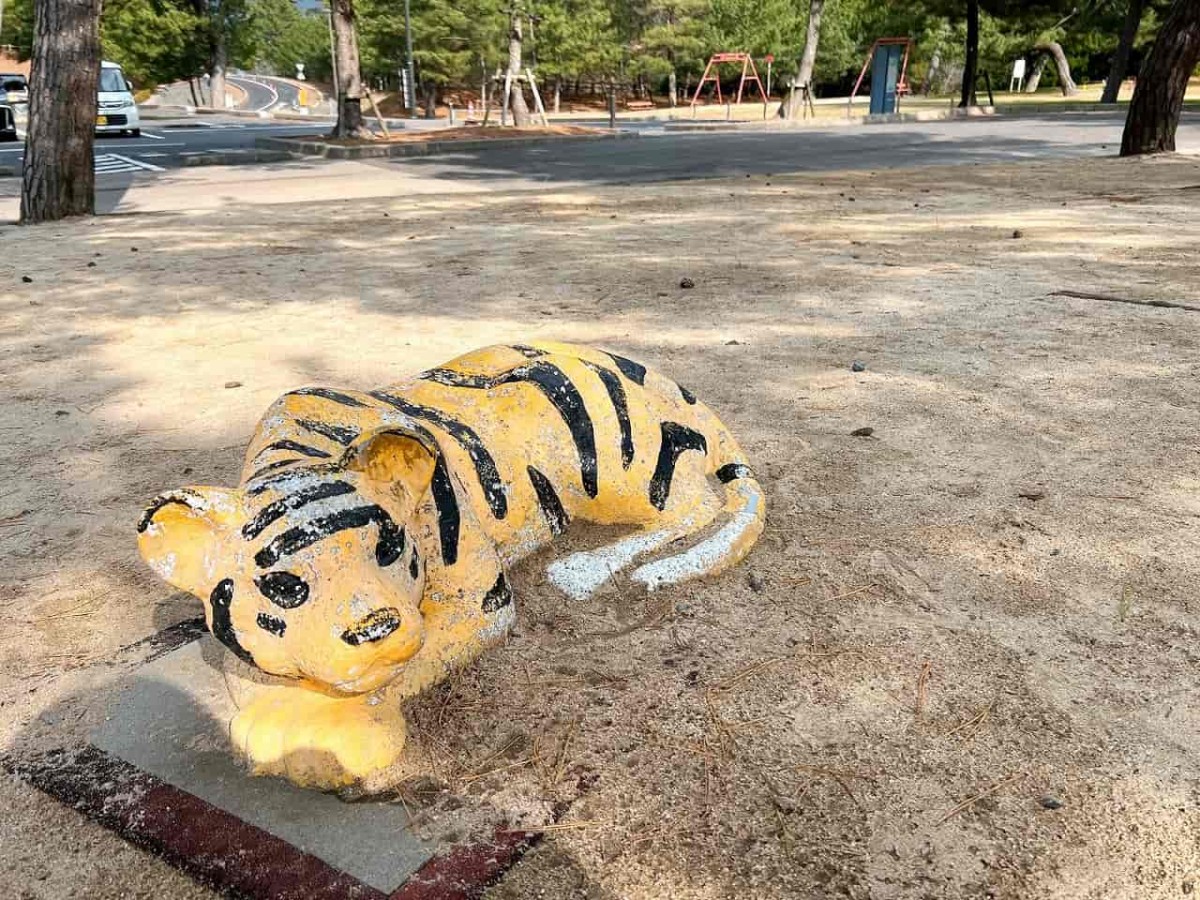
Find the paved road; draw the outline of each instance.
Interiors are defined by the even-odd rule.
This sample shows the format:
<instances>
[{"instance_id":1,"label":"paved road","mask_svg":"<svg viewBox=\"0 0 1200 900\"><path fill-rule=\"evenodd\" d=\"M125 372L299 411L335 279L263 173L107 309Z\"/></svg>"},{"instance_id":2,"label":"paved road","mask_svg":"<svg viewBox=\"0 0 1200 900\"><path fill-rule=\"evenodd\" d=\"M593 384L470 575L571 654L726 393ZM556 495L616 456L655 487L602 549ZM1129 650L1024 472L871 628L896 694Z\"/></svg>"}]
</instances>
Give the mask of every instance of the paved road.
<instances>
[{"instance_id":1,"label":"paved road","mask_svg":"<svg viewBox=\"0 0 1200 900\"><path fill-rule=\"evenodd\" d=\"M109 138L97 141L97 203L102 212L159 209L191 209L226 203L328 202L341 199L488 190L529 190L551 185L559 187L652 182L679 179L845 169L887 169L939 164L967 164L1116 154L1122 127L1120 115L1088 114L1026 119L1005 119L718 134L649 132L630 140L519 147L494 147L431 157L347 162L315 159L246 168L228 167L171 174L189 154L250 147L259 135L320 132L328 124L278 124L190 119L183 123L148 124L141 140ZM1180 150L1200 154L1200 122L1184 122L1177 134ZM15 215L16 179L0 179L0 217ZM0 167L19 161L21 147L0 148Z\"/></svg>"},{"instance_id":2,"label":"paved road","mask_svg":"<svg viewBox=\"0 0 1200 900\"><path fill-rule=\"evenodd\" d=\"M143 120L142 137L98 136L95 144L96 172L101 176L138 172L157 172L182 166L188 156L211 152L253 148L255 139L260 136L323 133L330 127L328 122L318 122L311 125L303 122L283 124L250 120L236 120L195 117L177 121ZM19 166L23 160L24 149L22 144L0 144L0 166Z\"/></svg>"},{"instance_id":3,"label":"paved road","mask_svg":"<svg viewBox=\"0 0 1200 900\"><path fill-rule=\"evenodd\" d=\"M518 186L531 183L625 183L786 172L896 168L931 165L998 162L1115 154L1119 146L1124 116L1104 113L1013 119L991 119L728 133L643 131L639 138L624 141L565 144L558 146L505 147L440 156L420 157L372 163L446 181L473 182L481 186ZM1181 151L1200 152L1200 121L1183 123L1177 137Z\"/></svg>"},{"instance_id":4,"label":"paved road","mask_svg":"<svg viewBox=\"0 0 1200 900\"><path fill-rule=\"evenodd\" d=\"M227 82L239 88L245 92L245 99L239 108L250 111L262 111L271 110L281 103L281 98L275 82L250 76L238 76L228 75Z\"/></svg>"},{"instance_id":5,"label":"paved road","mask_svg":"<svg viewBox=\"0 0 1200 900\"><path fill-rule=\"evenodd\" d=\"M244 91L244 100L238 108L251 111L268 110L278 108L297 108L299 104L301 86L291 80L259 75L237 73L227 75L227 82ZM176 105L192 105L196 102L186 82L177 82L160 88L157 94L161 103ZM318 97L323 97L320 91L310 88ZM206 96L207 88L203 89L201 100ZM240 96L235 92L231 92L231 96Z\"/></svg>"}]
</instances>

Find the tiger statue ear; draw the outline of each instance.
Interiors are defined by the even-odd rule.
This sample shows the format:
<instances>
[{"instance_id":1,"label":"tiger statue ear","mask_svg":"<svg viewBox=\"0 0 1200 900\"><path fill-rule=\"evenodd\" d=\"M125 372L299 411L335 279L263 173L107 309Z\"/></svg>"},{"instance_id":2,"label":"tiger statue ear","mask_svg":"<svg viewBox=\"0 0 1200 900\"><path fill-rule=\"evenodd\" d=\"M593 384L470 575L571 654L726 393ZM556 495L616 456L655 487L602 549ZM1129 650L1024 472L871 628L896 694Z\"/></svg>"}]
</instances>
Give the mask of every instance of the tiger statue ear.
<instances>
[{"instance_id":1,"label":"tiger statue ear","mask_svg":"<svg viewBox=\"0 0 1200 900\"><path fill-rule=\"evenodd\" d=\"M222 576L219 571L219 549L229 531L238 526L244 517L240 491L216 487L185 487L159 495L146 509L137 526L139 552L148 565L166 581L179 589L203 597Z\"/></svg>"},{"instance_id":2,"label":"tiger statue ear","mask_svg":"<svg viewBox=\"0 0 1200 900\"><path fill-rule=\"evenodd\" d=\"M392 427L367 433L346 451L341 462L342 468L361 474L376 490L397 500L405 516L418 506L430 488L438 462L440 452L433 440L418 432Z\"/></svg>"}]
</instances>

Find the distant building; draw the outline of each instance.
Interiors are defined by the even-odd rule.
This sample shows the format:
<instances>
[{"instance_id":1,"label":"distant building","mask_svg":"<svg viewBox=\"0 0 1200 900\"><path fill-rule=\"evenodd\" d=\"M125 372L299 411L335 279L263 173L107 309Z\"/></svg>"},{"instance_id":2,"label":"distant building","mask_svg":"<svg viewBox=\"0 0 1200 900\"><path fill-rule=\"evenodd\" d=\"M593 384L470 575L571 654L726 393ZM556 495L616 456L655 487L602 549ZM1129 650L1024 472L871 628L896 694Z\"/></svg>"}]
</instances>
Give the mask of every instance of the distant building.
<instances>
[{"instance_id":1,"label":"distant building","mask_svg":"<svg viewBox=\"0 0 1200 900\"><path fill-rule=\"evenodd\" d=\"M30 74L30 61L20 62L15 46L9 45L0 46L0 73L19 73L24 75L28 78Z\"/></svg>"}]
</instances>

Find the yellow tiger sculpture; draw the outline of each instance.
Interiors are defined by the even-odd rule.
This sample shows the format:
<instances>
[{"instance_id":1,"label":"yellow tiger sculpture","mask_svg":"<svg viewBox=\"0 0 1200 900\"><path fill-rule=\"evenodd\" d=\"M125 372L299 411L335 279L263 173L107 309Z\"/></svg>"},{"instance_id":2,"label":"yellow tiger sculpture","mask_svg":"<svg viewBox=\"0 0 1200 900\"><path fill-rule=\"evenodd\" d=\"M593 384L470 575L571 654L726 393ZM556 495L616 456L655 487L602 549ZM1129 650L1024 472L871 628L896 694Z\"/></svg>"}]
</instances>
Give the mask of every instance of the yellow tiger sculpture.
<instances>
[{"instance_id":1,"label":"yellow tiger sculpture","mask_svg":"<svg viewBox=\"0 0 1200 900\"><path fill-rule=\"evenodd\" d=\"M707 528L723 510L728 521L686 550L636 567L630 576L650 589L725 569L746 555L763 528L764 498L736 441L711 410L674 382L626 358L578 345L540 343L483 348L383 390L364 392L310 386L284 395L267 410L248 449L240 488L186 487L157 496L138 523L140 553L165 581L202 599L212 634L246 663L278 678L253 685L230 729L234 744L259 774L281 774L301 785L326 789L383 786L406 741L400 702L443 678L504 638L515 618L505 567L551 541L573 519L638 529L611 545L557 559L547 570L551 580L573 599L584 599L638 557ZM710 476L724 485L724 500L710 486Z\"/></svg>"}]
</instances>

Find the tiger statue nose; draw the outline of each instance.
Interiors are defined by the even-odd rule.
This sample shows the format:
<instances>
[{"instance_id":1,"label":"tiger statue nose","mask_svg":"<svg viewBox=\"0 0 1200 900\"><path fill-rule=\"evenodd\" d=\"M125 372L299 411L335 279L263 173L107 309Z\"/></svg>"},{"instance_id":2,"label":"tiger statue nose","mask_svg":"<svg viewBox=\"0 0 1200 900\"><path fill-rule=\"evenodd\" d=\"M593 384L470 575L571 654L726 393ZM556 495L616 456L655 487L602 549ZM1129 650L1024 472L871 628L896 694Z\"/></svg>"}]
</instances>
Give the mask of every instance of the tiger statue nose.
<instances>
[{"instance_id":1,"label":"tiger statue nose","mask_svg":"<svg viewBox=\"0 0 1200 900\"><path fill-rule=\"evenodd\" d=\"M403 620L401 611L393 607L384 607L375 609L360 618L340 634L341 640L352 647L357 647L375 644L384 640L400 629Z\"/></svg>"}]
</instances>

